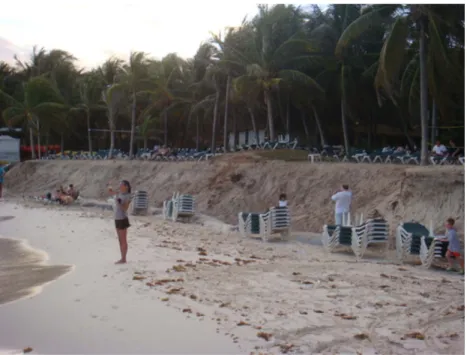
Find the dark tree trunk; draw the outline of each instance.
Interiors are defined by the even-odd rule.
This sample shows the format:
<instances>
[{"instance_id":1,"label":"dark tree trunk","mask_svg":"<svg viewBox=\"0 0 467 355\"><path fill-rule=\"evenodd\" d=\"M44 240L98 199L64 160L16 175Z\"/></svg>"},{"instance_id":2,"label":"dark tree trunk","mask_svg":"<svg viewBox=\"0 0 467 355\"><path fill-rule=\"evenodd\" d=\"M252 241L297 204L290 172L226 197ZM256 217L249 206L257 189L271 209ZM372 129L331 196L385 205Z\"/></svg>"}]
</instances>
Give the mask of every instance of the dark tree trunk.
<instances>
[{"instance_id":1,"label":"dark tree trunk","mask_svg":"<svg viewBox=\"0 0 467 355\"><path fill-rule=\"evenodd\" d=\"M227 79L226 89L225 96L225 103L224 122L223 133L224 137L223 138L224 152L226 153L228 150L228 118L229 98L229 94L231 82L231 76L229 75Z\"/></svg>"},{"instance_id":2,"label":"dark tree trunk","mask_svg":"<svg viewBox=\"0 0 467 355\"><path fill-rule=\"evenodd\" d=\"M427 58L427 35L426 37L427 24L426 17L423 15L419 21L420 27L419 49L420 55L420 106L421 128L421 156L420 165L428 165L428 139L429 135L428 124L429 120L428 113L428 81Z\"/></svg>"},{"instance_id":3,"label":"dark tree trunk","mask_svg":"<svg viewBox=\"0 0 467 355\"><path fill-rule=\"evenodd\" d=\"M216 90L216 94L215 103L213 111L212 133L211 150L211 152L213 155L216 151L216 134L218 110L220 98L220 91L217 87Z\"/></svg>"}]
</instances>

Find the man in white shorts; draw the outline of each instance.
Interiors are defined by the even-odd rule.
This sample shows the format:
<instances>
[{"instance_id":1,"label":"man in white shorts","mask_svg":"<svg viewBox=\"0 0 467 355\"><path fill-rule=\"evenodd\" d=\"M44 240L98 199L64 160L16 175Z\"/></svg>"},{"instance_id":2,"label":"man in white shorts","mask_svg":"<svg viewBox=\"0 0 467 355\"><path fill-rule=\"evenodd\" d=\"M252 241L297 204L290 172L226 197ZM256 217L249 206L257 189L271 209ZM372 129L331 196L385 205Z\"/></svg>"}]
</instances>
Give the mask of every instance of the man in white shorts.
<instances>
[{"instance_id":1,"label":"man in white shorts","mask_svg":"<svg viewBox=\"0 0 467 355\"><path fill-rule=\"evenodd\" d=\"M339 191L334 194L331 198L336 204L335 209L335 225L343 225L343 218L344 214L348 214L350 212L350 208L352 196L352 192L349 190L349 186L344 184Z\"/></svg>"}]
</instances>

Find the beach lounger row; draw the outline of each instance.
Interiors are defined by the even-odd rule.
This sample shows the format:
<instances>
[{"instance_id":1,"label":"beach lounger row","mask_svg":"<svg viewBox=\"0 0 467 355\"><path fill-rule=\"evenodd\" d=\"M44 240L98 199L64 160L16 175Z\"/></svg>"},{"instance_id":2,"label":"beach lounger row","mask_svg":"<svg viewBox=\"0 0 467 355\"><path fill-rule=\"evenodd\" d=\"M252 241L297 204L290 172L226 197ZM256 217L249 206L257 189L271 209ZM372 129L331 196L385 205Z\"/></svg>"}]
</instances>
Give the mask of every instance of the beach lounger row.
<instances>
[{"instance_id":1,"label":"beach lounger row","mask_svg":"<svg viewBox=\"0 0 467 355\"><path fill-rule=\"evenodd\" d=\"M290 210L286 207L272 207L265 213L255 213L241 212L238 214L239 228L240 233L245 237L259 237L265 242L266 242L278 235L281 240L286 240L290 238L291 225L290 216Z\"/></svg>"},{"instance_id":2,"label":"beach lounger row","mask_svg":"<svg viewBox=\"0 0 467 355\"><path fill-rule=\"evenodd\" d=\"M363 223L361 216L359 222L352 223L350 220L350 215L346 215L342 225L324 225L322 236L322 244L327 252L332 252L346 247L352 251L358 260L362 259L369 244L384 244L387 252L389 235L389 224L383 219L369 219ZM425 226L417 222L407 222L399 225L396 232L396 249L397 257L400 262L404 262L408 257L413 256L419 259L422 265L427 268L431 267L435 261L445 257L447 250L448 242L444 240L444 236L434 236L432 226L429 231Z\"/></svg>"},{"instance_id":3,"label":"beach lounger row","mask_svg":"<svg viewBox=\"0 0 467 355\"><path fill-rule=\"evenodd\" d=\"M344 162L367 163L398 164L414 164L418 165L420 162L420 152L408 153L391 151L383 152L382 150L378 150L368 153L363 149L352 149L349 156L344 155L341 147L326 147L321 150L314 148L309 152L308 159L311 163L327 160L327 161ZM442 157L430 156L429 160L432 165L450 165L459 164L464 165L464 157L458 157L446 156Z\"/></svg>"}]
</instances>

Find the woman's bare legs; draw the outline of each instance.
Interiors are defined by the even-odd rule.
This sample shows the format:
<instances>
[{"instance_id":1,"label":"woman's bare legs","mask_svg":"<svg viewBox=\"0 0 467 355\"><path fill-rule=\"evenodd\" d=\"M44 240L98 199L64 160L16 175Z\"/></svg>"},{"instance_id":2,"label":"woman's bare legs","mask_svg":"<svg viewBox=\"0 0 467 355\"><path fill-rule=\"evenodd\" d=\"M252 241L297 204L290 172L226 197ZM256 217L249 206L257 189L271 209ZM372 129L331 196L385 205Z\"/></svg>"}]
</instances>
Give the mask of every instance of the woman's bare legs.
<instances>
[{"instance_id":1,"label":"woman's bare legs","mask_svg":"<svg viewBox=\"0 0 467 355\"><path fill-rule=\"evenodd\" d=\"M126 263L126 258L128 249L127 238L127 229L117 229L117 233L119 241L120 248L121 254L121 259L115 263L120 264Z\"/></svg>"}]
</instances>

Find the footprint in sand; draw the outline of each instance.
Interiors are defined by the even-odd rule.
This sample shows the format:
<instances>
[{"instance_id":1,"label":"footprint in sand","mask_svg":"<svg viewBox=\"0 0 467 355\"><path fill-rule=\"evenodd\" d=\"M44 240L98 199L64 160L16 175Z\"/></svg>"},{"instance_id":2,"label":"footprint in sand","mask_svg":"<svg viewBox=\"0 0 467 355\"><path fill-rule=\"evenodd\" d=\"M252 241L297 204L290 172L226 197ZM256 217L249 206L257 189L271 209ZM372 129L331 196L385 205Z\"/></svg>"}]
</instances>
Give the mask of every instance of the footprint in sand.
<instances>
[{"instance_id":1,"label":"footprint in sand","mask_svg":"<svg viewBox=\"0 0 467 355\"><path fill-rule=\"evenodd\" d=\"M119 309L119 307L115 305L112 305L112 309L117 310Z\"/></svg>"},{"instance_id":2,"label":"footprint in sand","mask_svg":"<svg viewBox=\"0 0 467 355\"><path fill-rule=\"evenodd\" d=\"M95 319L99 316L93 314L89 315L94 319Z\"/></svg>"},{"instance_id":3,"label":"footprint in sand","mask_svg":"<svg viewBox=\"0 0 467 355\"><path fill-rule=\"evenodd\" d=\"M0 222L2 222L16 218L13 216L0 216Z\"/></svg>"}]
</instances>

